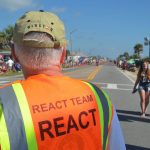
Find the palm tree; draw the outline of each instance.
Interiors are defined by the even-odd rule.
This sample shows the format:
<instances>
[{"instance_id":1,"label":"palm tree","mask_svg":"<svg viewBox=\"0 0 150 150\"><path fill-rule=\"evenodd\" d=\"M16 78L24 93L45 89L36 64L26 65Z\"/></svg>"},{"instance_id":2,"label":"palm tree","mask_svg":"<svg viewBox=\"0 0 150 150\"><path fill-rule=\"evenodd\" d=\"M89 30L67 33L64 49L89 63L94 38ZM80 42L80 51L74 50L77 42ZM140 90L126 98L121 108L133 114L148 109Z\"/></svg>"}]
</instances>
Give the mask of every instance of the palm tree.
<instances>
[{"instance_id":1,"label":"palm tree","mask_svg":"<svg viewBox=\"0 0 150 150\"><path fill-rule=\"evenodd\" d=\"M128 52L124 52L124 54L123 54L127 61L129 58L129 53Z\"/></svg>"},{"instance_id":2,"label":"palm tree","mask_svg":"<svg viewBox=\"0 0 150 150\"><path fill-rule=\"evenodd\" d=\"M124 57L123 53L122 55L121 53L118 57L118 59L123 59Z\"/></svg>"},{"instance_id":3,"label":"palm tree","mask_svg":"<svg viewBox=\"0 0 150 150\"><path fill-rule=\"evenodd\" d=\"M0 37L5 37L5 33L1 31L0 33Z\"/></svg>"},{"instance_id":4,"label":"palm tree","mask_svg":"<svg viewBox=\"0 0 150 150\"><path fill-rule=\"evenodd\" d=\"M134 48L134 53L138 55L139 58L140 56L140 54L143 50L143 45L139 43L135 45Z\"/></svg>"},{"instance_id":5,"label":"palm tree","mask_svg":"<svg viewBox=\"0 0 150 150\"><path fill-rule=\"evenodd\" d=\"M6 37L5 33L1 31L0 34L0 49L4 49L5 46L7 42L6 41Z\"/></svg>"},{"instance_id":6,"label":"palm tree","mask_svg":"<svg viewBox=\"0 0 150 150\"><path fill-rule=\"evenodd\" d=\"M10 25L2 31L0 33L0 48L6 49L10 49L11 45L11 43L13 36L14 27Z\"/></svg>"},{"instance_id":7,"label":"palm tree","mask_svg":"<svg viewBox=\"0 0 150 150\"><path fill-rule=\"evenodd\" d=\"M9 25L7 28L5 28L4 32L6 36L6 39L9 46L10 44L13 39L14 26Z\"/></svg>"},{"instance_id":8,"label":"palm tree","mask_svg":"<svg viewBox=\"0 0 150 150\"><path fill-rule=\"evenodd\" d=\"M131 58L129 59L138 59L139 57L140 56L136 53L135 53L129 57Z\"/></svg>"}]
</instances>

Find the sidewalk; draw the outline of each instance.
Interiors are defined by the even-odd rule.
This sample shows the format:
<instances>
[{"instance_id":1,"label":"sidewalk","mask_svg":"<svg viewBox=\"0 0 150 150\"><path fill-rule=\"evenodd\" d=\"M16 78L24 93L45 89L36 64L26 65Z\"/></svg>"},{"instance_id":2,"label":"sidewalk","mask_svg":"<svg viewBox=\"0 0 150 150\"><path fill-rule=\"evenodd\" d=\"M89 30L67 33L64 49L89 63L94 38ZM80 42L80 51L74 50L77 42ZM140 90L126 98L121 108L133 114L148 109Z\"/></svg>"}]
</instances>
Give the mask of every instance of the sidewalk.
<instances>
[{"instance_id":1,"label":"sidewalk","mask_svg":"<svg viewBox=\"0 0 150 150\"><path fill-rule=\"evenodd\" d=\"M121 68L120 70L122 71L130 77L135 81L137 77L138 71L138 69L134 72L129 71L125 70L123 71Z\"/></svg>"}]
</instances>

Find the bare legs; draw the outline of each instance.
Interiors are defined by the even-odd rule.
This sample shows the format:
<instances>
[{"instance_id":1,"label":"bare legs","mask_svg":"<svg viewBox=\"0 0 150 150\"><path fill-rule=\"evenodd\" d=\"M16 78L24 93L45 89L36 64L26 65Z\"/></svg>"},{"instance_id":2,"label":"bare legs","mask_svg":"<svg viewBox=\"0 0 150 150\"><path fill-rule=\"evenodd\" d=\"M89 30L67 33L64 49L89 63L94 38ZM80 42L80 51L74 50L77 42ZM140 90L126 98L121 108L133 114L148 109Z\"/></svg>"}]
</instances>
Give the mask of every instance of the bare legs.
<instances>
[{"instance_id":1,"label":"bare legs","mask_svg":"<svg viewBox=\"0 0 150 150\"><path fill-rule=\"evenodd\" d=\"M150 94L149 92L145 92L145 112L146 112L148 104L149 104L149 100Z\"/></svg>"},{"instance_id":2,"label":"bare legs","mask_svg":"<svg viewBox=\"0 0 150 150\"><path fill-rule=\"evenodd\" d=\"M142 114L140 115L145 116L145 114L147 107L149 103L149 99L150 93L148 92L144 92L146 91L142 90L139 92L140 96L141 102L140 102Z\"/></svg>"},{"instance_id":3,"label":"bare legs","mask_svg":"<svg viewBox=\"0 0 150 150\"><path fill-rule=\"evenodd\" d=\"M141 99L140 103L142 114L142 115L145 114L145 92L146 91L142 90L139 92L140 96L140 100Z\"/></svg>"}]
</instances>

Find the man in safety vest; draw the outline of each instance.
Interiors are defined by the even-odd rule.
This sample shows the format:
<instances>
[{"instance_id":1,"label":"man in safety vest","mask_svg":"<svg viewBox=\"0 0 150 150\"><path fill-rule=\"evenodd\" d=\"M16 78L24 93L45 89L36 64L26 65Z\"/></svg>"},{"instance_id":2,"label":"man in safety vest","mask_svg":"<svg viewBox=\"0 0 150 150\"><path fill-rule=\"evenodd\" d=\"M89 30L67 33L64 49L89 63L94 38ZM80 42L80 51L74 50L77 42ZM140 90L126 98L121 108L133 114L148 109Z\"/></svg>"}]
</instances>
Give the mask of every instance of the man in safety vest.
<instances>
[{"instance_id":1,"label":"man in safety vest","mask_svg":"<svg viewBox=\"0 0 150 150\"><path fill-rule=\"evenodd\" d=\"M91 83L86 82L70 78L62 75L61 72L61 65L64 60L66 52L66 42L64 25L60 19L55 15L51 13L42 11L30 11L32 12L25 13L16 23L14 31L14 44L12 48L12 54L16 62L21 64L25 80L20 80L5 86L0 89L0 144L2 150L80 150L124 150L125 146L119 122L113 106L106 93Z\"/></svg>"}]
</instances>

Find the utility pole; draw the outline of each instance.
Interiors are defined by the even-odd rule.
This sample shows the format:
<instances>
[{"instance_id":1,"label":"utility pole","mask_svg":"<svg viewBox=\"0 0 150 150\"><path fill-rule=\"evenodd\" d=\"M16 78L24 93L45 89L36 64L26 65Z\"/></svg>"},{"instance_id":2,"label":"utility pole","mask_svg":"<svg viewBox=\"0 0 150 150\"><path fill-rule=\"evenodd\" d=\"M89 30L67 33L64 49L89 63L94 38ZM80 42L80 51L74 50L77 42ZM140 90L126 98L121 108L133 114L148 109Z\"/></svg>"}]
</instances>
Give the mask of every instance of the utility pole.
<instances>
[{"instance_id":1,"label":"utility pole","mask_svg":"<svg viewBox=\"0 0 150 150\"><path fill-rule=\"evenodd\" d=\"M76 29L75 29L71 31L70 34L70 53L73 53L73 45L72 34L78 30ZM72 63L74 63L73 60L73 56L72 59Z\"/></svg>"},{"instance_id":2,"label":"utility pole","mask_svg":"<svg viewBox=\"0 0 150 150\"><path fill-rule=\"evenodd\" d=\"M147 46L148 44L149 48L149 59L150 57L150 41L149 37L145 37L144 40L144 45Z\"/></svg>"}]
</instances>

